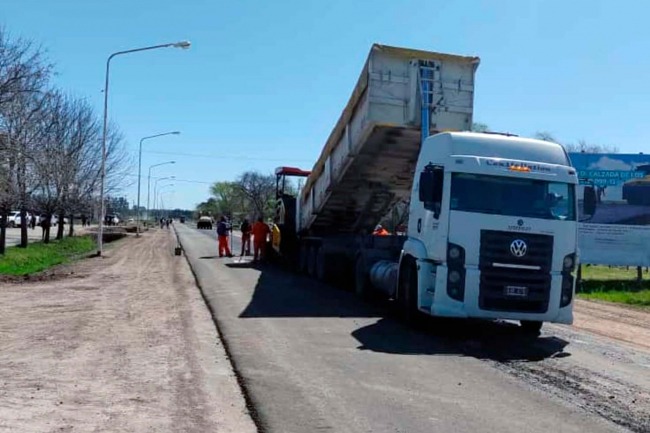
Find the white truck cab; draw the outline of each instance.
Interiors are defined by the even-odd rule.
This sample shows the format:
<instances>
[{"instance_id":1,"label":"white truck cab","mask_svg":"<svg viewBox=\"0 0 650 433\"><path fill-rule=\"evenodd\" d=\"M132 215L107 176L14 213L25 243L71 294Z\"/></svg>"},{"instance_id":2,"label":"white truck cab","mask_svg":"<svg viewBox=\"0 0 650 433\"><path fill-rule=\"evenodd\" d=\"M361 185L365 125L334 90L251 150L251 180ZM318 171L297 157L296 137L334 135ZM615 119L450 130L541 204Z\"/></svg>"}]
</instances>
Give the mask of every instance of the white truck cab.
<instances>
[{"instance_id":1,"label":"white truck cab","mask_svg":"<svg viewBox=\"0 0 650 433\"><path fill-rule=\"evenodd\" d=\"M437 134L426 139L422 146L416 168L411 196L408 234L400 260L397 296L408 299L413 310L436 316L520 320L525 327L538 331L543 321L571 323L577 256L577 206L575 192L578 179L567 154L559 144L511 136L459 132Z\"/></svg>"}]
</instances>

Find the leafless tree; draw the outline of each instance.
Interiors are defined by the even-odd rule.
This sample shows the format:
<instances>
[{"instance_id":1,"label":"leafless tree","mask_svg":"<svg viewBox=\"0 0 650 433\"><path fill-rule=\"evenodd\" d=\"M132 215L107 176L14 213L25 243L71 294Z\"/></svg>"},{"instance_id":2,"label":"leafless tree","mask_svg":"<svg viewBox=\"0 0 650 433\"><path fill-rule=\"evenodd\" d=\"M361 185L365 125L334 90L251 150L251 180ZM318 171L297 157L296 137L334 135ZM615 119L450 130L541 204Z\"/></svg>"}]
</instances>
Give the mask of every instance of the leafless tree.
<instances>
[{"instance_id":1,"label":"leafless tree","mask_svg":"<svg viewBox=\"0 0 650 433\"><path fill-rule=\"evenodd\" d=\"M12 38L4 28L0 27L0 106L10 102L14 99L26 94L37 93L45 88L51 74L52 66L48 62L40 48L36 46L32 41L20 38Z\"/></svg>"},{"instance_id":2,"label":"leafless tree","mask_svg":"<svg viewBox=\"0 0 650 433\"><path fill-rule=\"evenodd\" d=\"M564 144L567 152L578 153L618 153L619 151L618 147L614 145L605 145L587 142L585 139L581 139L574 143L570 143Z\"/></svg>"},{"instance_id":3,"label":"leafless tree","mask_svg":"<svg viewBox=\"0 0 650 433\"><path fill-rule=\"evenodd\" d=\"M26 223L26 208L33 177L33 148L36 131L34 127L38 122L38 116L45 98L43 93L51 72L51 66L45 58L41 50L28 40L22 39L12 39L4 29L0 28L0 254L4 254L6 234L7 217L13 205L21 205L22 221ZM21 246L27 246L26 224L22 224Z\"/></svg>"},{"instance_id":4,"label":"leafless tree","mask_svg":"<svg viewBox=\"0 0 650 433\"><path fill-rule=\"evenodd\" d=\"M558 143L558 141L552 133L548 131L539 131L535 133L533 137L539 140L547 141L555 143Z\"/></svg>"},{"instance_id":5,"label":"leafless tree","mask_svg":"<svg viewBox=\"0 0 650 433\"><path fill-rule=\"evenodd\" d=\"M39 181L37 155L41 152L40 143L43 137L42 120L45 105L48 98L47 94L39 93L24 93L16 96L0 107L0 124L5 136L5 145L2 150L3 160L7 169L7 178L8 184L4 188L7 193L2 200L4 211L8 211L14 205L21 213L21 247L27 247L27 213L30 209L30 199L32 194L38 186Z\"/></svg>"},{"instance_id":6,"label":"leafless tree","mask_svg":"<svg viewBox=\"0 0 650 433\"><path fill-rule=\"evenodd\" d=\"M269 213L272 207L275 190L275 177L271 174L267 175L254 171L247 171L240 176L236 183L238 188L246 200L251 210L258 216L262 216Z\"/></svg>"},{"instance_id":7,"label":"leafless tree","mask_svg":"<svg viewBox=\"0 0 650 433\"><path fill-rule=\"evenodd\" d=\"M17 207L22 214L21 246L27 247L27 212L45 216L44 241L48 242L50 237L48 221L55 215L59 218L58 239L64 236L63 222L67 216L70 222L70 235L74 234L74 216L80 212L88 213L88 208L97 201L102 156L101 131L97 115L86 101L47 87L52 67L46 60L41 49L28 40L10 38L6 31L0 28L0 254L4 253L8 212ZM105 187L107 194L114 193L125 186L130 163L122 134L116 125L110 124L106 142L106 178Z\"/></svg>"}]
</instances>

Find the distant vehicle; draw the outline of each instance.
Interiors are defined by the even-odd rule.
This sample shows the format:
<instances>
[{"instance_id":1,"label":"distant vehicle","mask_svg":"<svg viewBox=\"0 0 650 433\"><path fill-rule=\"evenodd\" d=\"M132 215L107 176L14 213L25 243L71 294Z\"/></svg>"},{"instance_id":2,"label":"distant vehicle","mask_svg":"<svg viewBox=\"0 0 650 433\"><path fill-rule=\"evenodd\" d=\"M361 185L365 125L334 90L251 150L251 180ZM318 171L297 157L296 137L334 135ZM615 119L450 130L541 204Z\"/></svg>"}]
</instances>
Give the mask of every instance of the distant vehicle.
<instances>
[{"instance_id":1,"label":"distant vehicle","mask_svg":"<svg viewBox=\"0 0 650 433\"><path fill-rule=\"evenodd\" d=\"M197 223L197 229L207 229L211 230L213 226L213 222L212 218L207 216L202 216L204 217L200 217Z\"/></svg>"},{"instance_id":2,"label":"distant vehicle","mask_svg":"<svg viewBox=\"0 0 650 433\"><path fill-rule=\"evenodd\" d=\"M22 224L21 216L20 215L20 211L12 211L9 215L7 223L9 228L10 227L12 228L16 227L20 227ZM26 219L28 225L31 220L30 215L28 214L27 214Z\"/></svg>"},{"instance_id":3,"label":"distant vehicle","mask_svg":"<svg viewBox=\"0 0 650 433\"><path fill-rule=\"evenodd\" d=\"M185 223L185 217L181 216L180 219L180 223Z\"/></svg>"},{"instance_id":4,"label":"distant vehicle","mask_svg":"<svg viewBox=\"0 0 650 433\"><path fill-rule=\"evenodd\" d=\"M59 220L58 216L54 215L52 215L51 220L51 225L54 226L58 225L59 221ZM67 224L69 223L69 219L66 217L64 217L63 221L63 225Z\"/></svg>"},{"instance_id":5,"label":"distant vehicle","mask_svg":"<svg viewBox=\"0 0 650 433\"><path fill-rule=\"evenodd\" d=\"M118 216L114 214L107 214L105 217L104 223L107 225L112 226L110 225L115 225L119 224L120 220Z\"/></svg>"}]
</instances>

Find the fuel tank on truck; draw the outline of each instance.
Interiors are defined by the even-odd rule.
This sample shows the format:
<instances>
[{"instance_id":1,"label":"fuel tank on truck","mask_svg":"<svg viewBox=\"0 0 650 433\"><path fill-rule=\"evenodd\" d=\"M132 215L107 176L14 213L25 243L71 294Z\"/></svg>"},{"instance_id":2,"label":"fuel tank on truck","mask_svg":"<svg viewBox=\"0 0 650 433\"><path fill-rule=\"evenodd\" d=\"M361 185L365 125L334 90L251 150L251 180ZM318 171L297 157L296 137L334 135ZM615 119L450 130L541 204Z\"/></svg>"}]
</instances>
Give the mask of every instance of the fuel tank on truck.
<instances>
[{"instance_id":1,"label":"fuel tank on truck","mask_svg":"<svg viewBox=\"0 0 650 433\"><path fill-rule=\"evenodd\" d=\"M349 100L327 141L300 195L300 212L297 231L317 235L326 235L350 233L371 233L376 224L398 201L409 197L421 141L422 106L429 107L429 133L444 131L465 131L471 128L473 117L474 79L480 58L393 47L375 44L371 49L360 76Z\"/></svg>"}]
</instances>

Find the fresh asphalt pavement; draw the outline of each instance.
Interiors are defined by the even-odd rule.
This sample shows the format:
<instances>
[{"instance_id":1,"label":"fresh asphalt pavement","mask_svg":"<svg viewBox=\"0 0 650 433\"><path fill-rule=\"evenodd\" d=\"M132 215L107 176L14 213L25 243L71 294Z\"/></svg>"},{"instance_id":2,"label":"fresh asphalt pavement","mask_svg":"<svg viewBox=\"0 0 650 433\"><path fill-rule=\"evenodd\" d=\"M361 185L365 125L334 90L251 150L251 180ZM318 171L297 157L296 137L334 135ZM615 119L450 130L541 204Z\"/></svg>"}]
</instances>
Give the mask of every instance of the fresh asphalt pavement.
<instances>
[{"instance_id":1,"label":"fresh asphalt pavement","mask_svg":"<svg viewBox=\"0 0 650 433\"><path fill-rule=\"evenodd\" d=\"M434 330L413 329L394 317L388 303L364 303L349 292L267 265L252 265L249 258L219 258L215 233L178 224L176 229L185 252L214 316L261 430L272 432L421 432L444 431L467 432L582 432L628 431L598 413L562 396L560 391L549 391L545 383L531 381L511 371L509 366L517 364L538 365L551 358L555 362L570 362L571 355L564 350L568 340L547 334L535 340L523 337L514 325L446 321L432 322ZM239 238L234 237L233 253L239 252ZM597 404L599 396L591 397Z\"/></svg>"}]
</instances>

